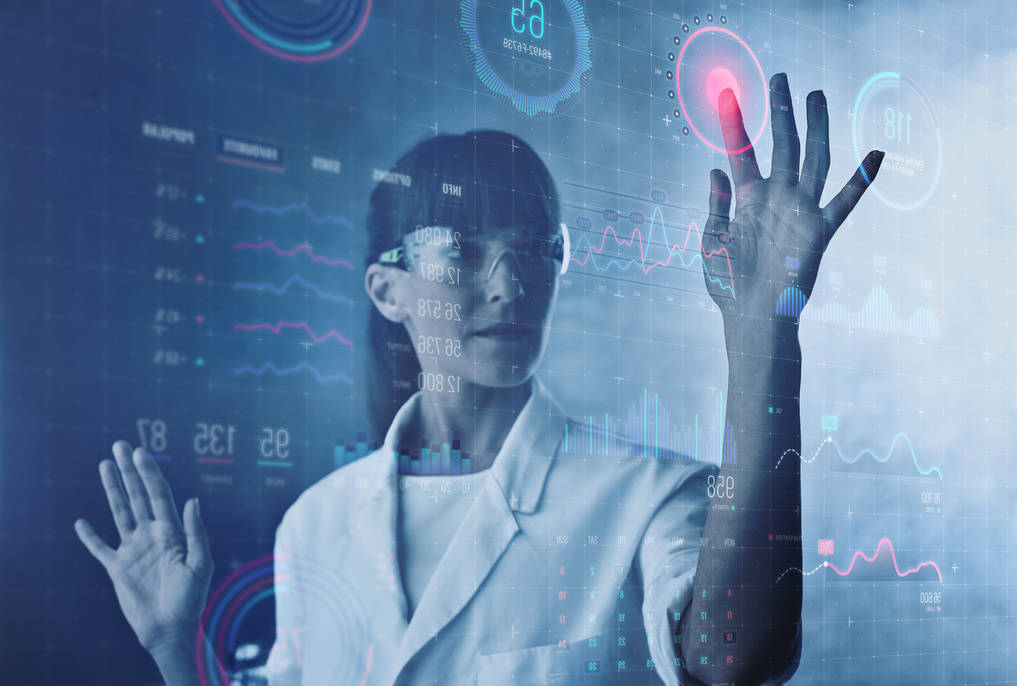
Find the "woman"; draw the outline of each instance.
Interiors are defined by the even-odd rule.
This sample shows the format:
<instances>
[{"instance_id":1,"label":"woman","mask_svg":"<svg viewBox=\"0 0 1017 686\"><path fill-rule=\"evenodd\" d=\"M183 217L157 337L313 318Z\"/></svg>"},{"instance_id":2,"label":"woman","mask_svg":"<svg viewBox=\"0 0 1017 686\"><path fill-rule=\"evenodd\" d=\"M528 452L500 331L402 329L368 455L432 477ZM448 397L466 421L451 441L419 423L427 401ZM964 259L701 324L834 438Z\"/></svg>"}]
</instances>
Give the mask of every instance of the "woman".
<instances>
[{"instance_id":1,"label":"woman","mask_svg":"<svg viewBox=\"0 0 1017 686\"><path fill-rule=\"evenodd\" d=\"M635 445L630 457L582 458L557 454L566 418L533 374L546 346L562 252L556 191L547 169L527 144L508 134L481 132L425 140L392 169L413 179L409 194L378 187L371 200L371 250L364 286L374 304L370 336L377 355L370 375L376 387L400 389L420 378L425 390L394 403L379 401L370 410L387 435L382 449L311 486L286 513L276 538L277 639L267 666L271 684L440 683L759 683L787 678L797 666L801 638L800 461L778 459L788 450L801 451L798 400L801 366L796 319L772 316L779 293L790 284L783 262L791 254L801 262L795 286L810 296L824 249L877 172L883 154L871 152L849 183L824 209L819 207L829 165L828 117L822 92L810 93L805 162L799 174L800 146L785 75L770 81L774 148L771 177L762 179L732 91L721 93L719 113L737 192L737 214L730 220L731 186L725 174L714 169L703 254L707 276L719 277L731 258L736 298L710 277L706 285L723 313L729 366L728 419L739 447L737 464L724 464L718 475L736 484L733 497L711 503L706 485L717 469L702 464L645 458ZM196 501L186 502L181 526L167 485L151 458L119 441L99 469L123 543L112 551L85 521L76 522L77 535L108 570L125 614L169 684L213 683L223 678L198 623L211 576L211 560ZM413 461L423 440L459 441L463 474L425 477L427 453ZM443 184L463 187L462 196L445 197Z\"/></svg>"}]
</instances>

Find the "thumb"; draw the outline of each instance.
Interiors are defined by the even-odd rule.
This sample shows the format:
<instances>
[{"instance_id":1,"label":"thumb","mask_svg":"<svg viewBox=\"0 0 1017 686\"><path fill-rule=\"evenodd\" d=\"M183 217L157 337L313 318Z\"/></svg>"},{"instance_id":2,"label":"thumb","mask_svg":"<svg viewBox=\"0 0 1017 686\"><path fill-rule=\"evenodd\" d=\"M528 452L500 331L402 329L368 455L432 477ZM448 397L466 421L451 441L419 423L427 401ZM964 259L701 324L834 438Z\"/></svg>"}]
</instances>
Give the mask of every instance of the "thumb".
<instances>
[{"instance_id":1,"label":"thumb","mask_svg":"<svg viewBox=\"0 0 1017 686\"><path fill-rule=\"evenodd\" d=\"M183 512L183 522L187 545L186 563L190 568L203 575L210 576L212 569L212 560L206 528L201 518L198 498L189 499L185 504Z\"/></svg>"}]
</instances>

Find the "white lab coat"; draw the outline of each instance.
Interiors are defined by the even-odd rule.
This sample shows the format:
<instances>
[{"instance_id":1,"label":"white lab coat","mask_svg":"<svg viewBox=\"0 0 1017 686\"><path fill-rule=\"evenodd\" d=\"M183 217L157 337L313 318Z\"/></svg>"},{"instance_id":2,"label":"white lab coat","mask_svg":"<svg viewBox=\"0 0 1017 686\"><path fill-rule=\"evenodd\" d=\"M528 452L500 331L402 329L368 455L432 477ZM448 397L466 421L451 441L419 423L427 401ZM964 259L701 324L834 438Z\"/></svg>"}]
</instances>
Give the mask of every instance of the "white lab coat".
<instances>
[{"instance_id":1,"label":"white lab coat","mask_svg":"<svg viewBox=\"0 0 1017 686\"><path fill-rule=\"evenodd\" d=\"M277 638L268 665L272 686L388 685L393 684L680 684L674 641L675 617L689 602L707 508L706 481L715 466L676 459L647 458L634 443L629 457L602 457L559 454L567 417L536 380L533 395L515 422L467 516L463 519L410 621L395 553L399 480L394 462L403 428L419 416L420 394L410 399L395 417L382 449L328 476L304 492L283 518L276 539Z\"/></svg>"}]
</instances>

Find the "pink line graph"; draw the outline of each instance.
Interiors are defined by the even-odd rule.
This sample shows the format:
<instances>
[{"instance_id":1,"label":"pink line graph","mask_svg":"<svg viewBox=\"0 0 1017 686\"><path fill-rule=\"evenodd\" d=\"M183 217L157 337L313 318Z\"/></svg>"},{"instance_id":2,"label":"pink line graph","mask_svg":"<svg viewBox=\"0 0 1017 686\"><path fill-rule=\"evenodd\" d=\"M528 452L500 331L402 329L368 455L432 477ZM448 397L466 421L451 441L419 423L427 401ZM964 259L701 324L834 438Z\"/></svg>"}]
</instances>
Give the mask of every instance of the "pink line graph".
<instances>
[{"instance_id":1,"label":"pink line graph","mask_svg":"<svg viewBox=\"0 0 1017 686\"><path fill-rule=\"evenodd\" d=\"M878 556L880 551L885 543L889 550L893 563L894 569L897 575L902 578L910 574L917 572L922 568L928 566L932 566L936 571L941 583L943 581L941 572L937 565L932 561L923 562L916 567L902 573L898 567L892 542L888 538L884 537L879 542L873 556L869 557L858 551L854 554L846 571L841 571L831 563L826 565L840 576L846 576L851 572L856 560L860 556L867 562L874 562Z\"/></svg>"},{"instance_id":2,"label":"pink line graph","mask_svg":"<svg viewBox=\"0 0 1017 686\"><path fill-rule=\"evenodd\" d=\"M639 249L639 259L630 261L629 265L633 263L638 264L645 275L652 269L659 266L668 266L676 253L685 254L693 229L699 236L699 250L688 263L680 257L683 266L689 267L694 259L702 255L702 235L697 224L692 222L687 233L684 244L668 245L669 253L667 260L657 261L651 264L646 264L646 250L641 233L638 228L634 228L629 241L619 238L614 228L610 225L605 228L600 246L596 247L588 243L587 255L581 260L573 255L570 259L585 267L592 253L602 254L608 234L612 234L617 245L632 246L638 237ZM705 253L706 258L723 254L726 261L731 283L730 289L734 296L734 280L729 254L724 247ZM650 229L651 235L654 228L652 224L657 218L659 210L654 212Z\"/></svg>"},{"instance_id":3,"label":"pink line graph","mask_svg":"<svg viewBox=\"0 0 1017 686\"><path fill-rule=\"evenodd\" d=\"M343 337L335 330L331 330L323 336L317 336L311 329L307 323L303 322L296 323L292 322L281 322L275 326L265 323L250 325L237 324L233 327L233 331L243 330L244 331L249 331L261 329L268 329L277 334L284 328L301 328L305 330L315 342L320 343L332 337L345 344L352 347L353 343Z\"/></svg>"},{"instance_id":4,"label":"pink line graph","mask_svg":"<svg viewBox=\"0 0 1017 686\"><path fill-rule=\"evenodd\" d=\"M271 241L265 241L259 244L247 243L237 243L233 245L233 249L245 249L262 250L267 248L282 256L293 256L300 252L304 252L315 262L323 262L331 266L340 266L352 268L353 265L348 261L340 259L331 259L318 255L314 255L309 247L305 245L298 246L288 251L281 250Z\"/></svg>"},{"instance_id":5,"label":"pink line graph","mask_svg":"<svg viewBox=\"0 0 1017 686\"><path fill-rule=\"evenodd\" d=\"M217 161L242 166L278 173L284 173L284 168L277 166L267 165L228 157L219 155L215 158Z\"/></svg>"}]
</instances>

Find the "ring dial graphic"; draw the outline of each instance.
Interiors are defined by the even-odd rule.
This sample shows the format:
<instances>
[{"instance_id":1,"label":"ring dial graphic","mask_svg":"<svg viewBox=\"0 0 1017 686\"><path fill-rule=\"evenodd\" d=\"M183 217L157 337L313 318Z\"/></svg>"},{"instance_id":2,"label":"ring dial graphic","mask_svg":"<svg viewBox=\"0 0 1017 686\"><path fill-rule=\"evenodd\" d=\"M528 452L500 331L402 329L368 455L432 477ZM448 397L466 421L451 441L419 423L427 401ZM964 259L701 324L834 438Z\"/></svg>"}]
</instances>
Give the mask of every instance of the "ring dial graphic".
<instances>
[{"instance_id":1,"label":"ring dial graphic","mask_svg":"<svg viewBox=\"0 0 1017 686\"><path fill-rule=\"evenodd\" d=\"M499 97L520 112L530 116L547 116L561 113L578 101L584 92L592 64L590 54L590 33L584 9L577 0L461 0L459 22L461 39L469 60L481 82Z\"/></svg>"},{"instance_id":2,"label":"ring dial graphic","mask_svg":"<svg viewBox=\"0 0 1017 686\"><path fill-rule=\"evenodd\" d=\"M859 164L869 150L878 149L886 152L877 180L870 190L890 206L902 210L914 209L925 203L934 191L940 175L942 162L942 144L941 135L930 103L918 86L906 77L894 72L883 72L872 77L862 88L856 101L853 117L853 137L855 153Z\"/></svg>"},{"instance_id":3,"label":"ring dial graphic","mask_svg":"<svg viewBox=\"0 0 1017 686\"><path fill-rule=\"evenodd\" d=\"M742 37L727 27L727 16L715 17L711 12L703 16L697 15L691 18L674 37L667 59L675 64L666 74L669 85L668 96L675 104L672 114L685 136L694 136L711 150L727 154L741 152L745 150L729 150L725 144L719 118L718 100L721 93L729 88L733 91L739 104L751 144L755 144L764 133L767 123L768 90L767 81L755 52Z\"/></svg>"},{"instance_id":4,"label":"ring dial graphic","mask_svg":"<svg viewBox=\"0 0 1017 686\"><path fill-rule=\"evenodd\" d=\"M359 37L367 21L373 0L213 0L231 25L250 42L266 52L284 59L307 62L325 60L341 53L351 46Z\"/></svg>"}]
</instances>

